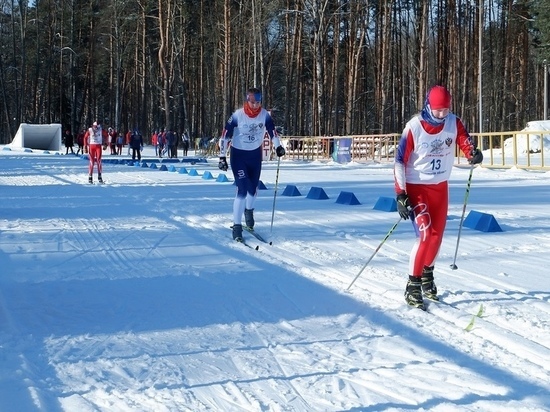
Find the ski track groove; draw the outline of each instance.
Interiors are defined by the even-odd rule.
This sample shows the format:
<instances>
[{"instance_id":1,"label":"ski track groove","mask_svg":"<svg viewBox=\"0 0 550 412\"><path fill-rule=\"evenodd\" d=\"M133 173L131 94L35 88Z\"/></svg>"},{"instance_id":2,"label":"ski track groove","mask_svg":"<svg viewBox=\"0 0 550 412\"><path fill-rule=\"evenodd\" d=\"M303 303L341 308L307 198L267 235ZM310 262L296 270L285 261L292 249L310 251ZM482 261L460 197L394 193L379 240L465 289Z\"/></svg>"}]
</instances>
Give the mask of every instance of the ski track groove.
<instances>
[{"instance_id":1,"label":"ski track groove","mask_svg":"<svg viewBox=\"0 0 550 412\"><path fill-rule=\"evenodd\" d=\"M490 322L490 316L486 314L480 318L476 318L474 329L468 333L463 330L477 311L477 302L484 304L486 310L492 300L479 298L477 300L467 299L461 302L450 304L429 302L429 314L414 308L406 307L403 302L404 311L395 311L399 318L404 321L410 321L410 314L418 312L419 317L418 325L424 328L429 328L431 334L445 341L445 334L437 330L443 325L438 321L435 327L426 323L424 316L436 316L445 326L445 330L456 335L457 329L465 333L464 343L468 344L475 337L484 341L489 341L503 352L515 357L525 360L537 368L541 368L545 371L550 370L550 366L546 366L546 359L550 358L550 349L545 345L527 340L522 336L521 331L515 330L509 326ZM299 253L293 252L297 248L285 247L287 243L274 237L273 246L257 241L260 246L259 251L249 250L245 251L253 255L259 253L269 258L269 262L275 264L281 264L279 256L292 255L291 261L302 262L303 266L284 264L288 267L314 280L318 279L319 274L339 292L352 278L322 262L318 256L306 256L303 249L298 249ZM390 297L398 303L403 300L401 292L396 292L394 288L386 282L380 282L373 294L373 276L369 280L369 290L361 289L361 293L367 293L369 297L360 299L371 304L376 296L384 295ZM384 246L395 251L397 256L404 256L402 258L383 255L407 267L408 253L402 251L396 246L384 244ZM474 277L479 275L472 272L462 270L461 274L456 274L450 269L442 269L443 273L458 277L470 276ZM209 222L208 227L220 225L216 220L206 218ZM346 239L353 241L360 241L353 236L346 234ZM196 225L204 227L197 218ZM359 286L362 282L358 280L355 287ZM366 268L362 275L367 275ZM307 219L301 221L307 224ZM484 275L478 277L484 280ZM502 360L494 359L497 363ZM518 303L522 300L516 299Z\"/></svg>"},{"instance_id":2,"label":"ski track groove","mask_svg":"<svg viewBox=\"0 0 550 412\"><path fill-rule=\"evenodd\" d=\"M254 332L262 344L261 349L268 351L271 357L279 370L279 374L270 371L272 376L264 379L267 380L272 380L279 385L284 385L290 393L294 393L294 399L300 399L300 407L304 410L312 410L314 409L303 396L300 391L292 382L294 376L289 376L269 343L260 332L255 322L249 320L248 324L252 327ZM219 235L212 227L220 227L219 223L214 220L204 216L197 216L191 215L183 218L189 226L196 228L208 233L209 237L216 238L220 243ZM226 230L228 235L226 244L232 248L240 250L244 252L254 255L260 252L237 242L232 241L230 235L230 229ZM248 244L259 245L262 249L271 246L258 240L249 234L246 240L252 240ZM250 401L244 391L237 383L233 382L249 403ZM299 312L300 310L293 300L287 296L278 289ZM208 220L209 224L204 224L204 219ZM288 398L289 394L285 392L284 396ZM259 399L255 399L256 402L262 403ZM222 227L227 226L222 223ZM243 404L240 404L241 409Z\"/></svg>"},{"instance_id":3,"label":"ski track groove","mask_svg":"<svg viewBox=\"0 0 550 412\"><path fill-rule=\"evenodd\" d=\"M281 263L280 257L288 253L288 249L284 248L278 249L280 248L271 249L273 246L260 241L251 235L247 237L247 242L250 238L250 244L261 246L258 252L248 248L228 240L228 245L237 246L250 255L258 257L260 253L267 257L269 262L279 266ZM271 354L281 372L288 380L286 384L293 393L295 393L296 397L302 401L304 410L313 410L313 408L302 395L299 390L291 382L292 376L288 376L282 365L266 340L257 329L256 324L250 323L256 330L257 335ZM189 220L193 226L198 228L207 229L213 237L220 238L212 227L219 227L220 223L215 220L204 216L189 218ZM304 255L291 253L293 257L292 261L305 261L306 265L314 265L320 269L325 267L317 261L305 258L297 259ZM294 265L289 266L286 262L287 267L293 268L300 274L300 266ZM341 356L329 350L323 350L324 353L333 356ZM300 311L299 307L290 298L286 298L295 306L296 310ZM377 391L384 395L389 394L383 388ZM331 271L332 274L337 274L341 276L340 272ZM204 224L204 219L208 220L208 225ZM281 378L273 378L279 382ZM231 233L228 230L228 239ZM319 355L319 348L316 348L317 352ZM403 399L395 398L402 402ZM358 383L363 387L366 385Z\"/></svg>"},{"instance_id":4,"label":"ski track groove","mask_svg":"<svg viewBox=\"0 0 550 412\"><path fill-rule=\"evenodd\" d=\"M396 314L399 319L405 322L410 322L412 316L418 327L429 328L432 335L436 336L444 342L448 333L456 335L457 329L462 331L475 313L475 307L471 307L472 299L465 300L462 306L469 306L474 313L470 313L463 309L451 305L444 309L445 303L429 303L429 314L414 308L407 307L399 303L403 299L401 293L386 282L373 281L372 275L369 282L369 290L361 289L362 294L368 294L360 299L371 304L376 296L384 295L393 299L396 303ZM254 245L258 244L261 248L257 251L231 241L230 233L228 229L227 245L256 257L263 255L273 265L281 265L281 256L292 254L291 261L302 262L301 266L297 265L286 266L307 277L318 281L319 274L338 292L350 281L351 277L319 261L319 256L307 255L302 248L298 248L298 253L294 252L295 248L286 246L289 242L274 238L273 245L260 242L251 235L247 237L248 243ZM464 337L460 342L475 349L474 340L489 341L504 353L524 359L537 368L541 368L543 376L548 370L545 366L545 360L549 357L548 348L542 345L525 340L517 331L493 323L483 318L476 318L474 329L468 333L464 332ZM224 215L217 215L213 217L197 216L189 216L185 219L188 224L201 230L208 229L208 235L220 241L221 234L215 228L228 226L219 220L225 220ZM403 260L396 257L389 258L406 266L407 255L395 246L389 247L397 252L397 256L403 256ZM426 323L426 316L436 316L440 322ZM352 241L361 241L347 234L346 239ZM498 363L503 361L500 359L492 359ZM484 303L491 302L486 300L478 299ZM498 342L507 342L508 347ZM358 287L364 282L357 282ZM307 249L315 249L316 245ZM508 348L515 348L511 352ZM443 326L443 330L437 329Z\"/></svg>"},{"instance_id":5,"label":"ski track groove","mask_svg":"<svg viewBox=\"0 0 550 412\"><path fill-rule=\"evenodd\" d=\"M108 224L98 224L98 221L81 220L78 223L87 229L84 231L78 227L72 226L71 231L73 236L80 248L79 250L83 250L88 249L88 251L82 253L101 253L102 258L116 266L126 266L125 262L128 258L123 255L128 250L114 247L111 243L109 233L109 228ZM94 238L95 244L92 250L90 250L89 238ZM110 276L108 272L102 269L101 271L106 278ZM102 263L96 266L98 268L102 268L106 266ZM87 267L82 269L86 271Z\"/></svg>"},{"instance_id":6,"label":"ski track groove","mask_svg":"<svg viewBox=\"0 0 550 412\"><path fill-rule=\"evenodd\" d=\"M530 299L536 299L540 302L545 303L549 303L544 298L531 295L527 290L518 290L510 291L511 287L510 284L465 269L453 270L443 265L439 265L436 270L446 275L458 279L466 278L470 279L477 278L481 279L487 283L494 283L500 285L505 290L496 289L496 292L504 295L509 299L514 301L518 304ZM522 335L522 331L505 324L496 317L495 323L489 320L490 316L485 314L483 321L486 326L491 325L502 330L505 335L511 334L510 339L516 337L524 341L528 346L532 346L530 341L525 340ZM407 266L405 259L408 259L408 255L396 246L389 243L385 243L379 253L388 258ZM481 294L479 298L464 299L463 302L458 301L453 303L453 308L457 309L462 302L464 306L471 306L477 302L481 304L493 301L495 299L483 299ZM539 353L539 356L543 356L537 348L537 345L546 350L550 350L550 347L538 341L532 349L535 353ZM547 315L550 313L550 305L537 305L537 309ZM390 249L396 252L396 256L392 256L382 251L383 248ZM373 251L376 249L364 241L358 240L359 243L369 246ZM524 358L521 354L521 348L514 352L519 357ZM495 343L499 341L498 335L493 332ZM346 234L346 239L351 239L351 235ZM463 291L462 294L468 294L468 292ZM511 296L519 293L520 296ZM475 311L475 306L470 308ZM399 259L400 255L405 258ZM485 293L494 293L495 291ZM518 345L511 345L513 347ZM545 316L541 315L541 318Z\"/></svg>"},{"instance_id":7,"label":"ski track groove","mask_svg":"<svg viewBox=\"0 0 550 412\"><path fill-rule=\"evenodd\" d=\"M281 363L276 354L271 348L272 347L267 340L259 331L256 322L250 321L248 323L253 329L256 335L265 347L270 354L272 358L276 363L281 375L285 378L283 383L283 380L279 378L272 378L280 384L282 383L298 398L302 401L300 407L302 407L306 410L312 410L314 409L307 401L302 395L299 389L292 383L293 377L289 375ZM289 396L286 393L285 396Z\"/></svg>"},{"instance_id":8,"label":"ski track groove","mask_svg":"<svg viewBox=\"0 0 550 412\"><path fill-rule=\"evenodd\" d=\"M302 403L301 407L305 410L313 410L313 408L302 395L299 390L292 382L292 377L287 374L277 356L271 348L270 344L259 331L256 323L251 321L249 323L253 328L256 335L262 343L264 348L268 351L275 362L280 372L281 376L284 376L284 381L279 377L270 378L278 382L279 384L284 383L288 390L295 394L295 398L301 399ZM253 247L257 245L261 248L257 251L241 244L237 242L228 241L228 244L233 248L239 249L251 254L253 256L262 250L269 248L271 245L260 241L251 234L249 234L246 238L247 243ZM301 311L294 301L287 296L278 288L276 289L294 306L297 311ZM200 225L198 218L194 223L194 227L205 228L209 229L214 236L217 233L210 228L212 227ZM271 263L280 263L280 260L273 258ZM218 227L218 224L213 220L208 221ZM228 229L228 239L230 239L230 232Z\"/></svg>"}]
</instances>

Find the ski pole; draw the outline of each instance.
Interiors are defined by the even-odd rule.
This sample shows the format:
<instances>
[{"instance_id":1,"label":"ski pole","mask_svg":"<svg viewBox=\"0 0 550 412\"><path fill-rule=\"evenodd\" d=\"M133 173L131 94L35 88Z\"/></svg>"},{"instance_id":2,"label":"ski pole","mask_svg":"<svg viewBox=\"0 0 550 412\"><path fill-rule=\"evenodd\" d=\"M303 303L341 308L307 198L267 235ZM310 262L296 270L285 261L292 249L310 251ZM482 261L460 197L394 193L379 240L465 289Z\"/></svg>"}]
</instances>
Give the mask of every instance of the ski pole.
<instances>
[{"instance_id":1,"label":"ski pole","mask_svg":"<svg viewBox=\"0 0 550 412\"><path fill-rule=\"evenodd\" d=\"M385 242L393 232L396 228L399 223L402 219L401 216L399 219L392 227L386 235L378 246L373 253L353 280L347 288L346 290L347 292L363 272Z\"/></svg>"},{"instance_id":2,"label":"ski pole","mask_svg":"<svg viewBox=\"0 0 550 412\"><path fill-rule=\"evenodd\" d=\"M273 203L271 221L271 225L270 232L272 235L274 218L275 208L276 197L278 188L278 181L279 177L280 163L281 157L278 157L278 160L276 174L276 179L274 193Z\"/></svg>"},{"instance_id":3,"label":"ski pole","mask_svg":"<svg viewBox=\"0 0 550 412\"><path fill-rule=\"evenodd\" d=\"M458 251L461 234L465 212L469 196L470 189L472 178L473 170L475 165L473 163L470 168L469 177L467 183L467 185L463 207L462 214L460 222L456 246L453 263L450 266L452 270L457 270L458 268L456 264L457 255Z\"/></svg>"}]
</instances>

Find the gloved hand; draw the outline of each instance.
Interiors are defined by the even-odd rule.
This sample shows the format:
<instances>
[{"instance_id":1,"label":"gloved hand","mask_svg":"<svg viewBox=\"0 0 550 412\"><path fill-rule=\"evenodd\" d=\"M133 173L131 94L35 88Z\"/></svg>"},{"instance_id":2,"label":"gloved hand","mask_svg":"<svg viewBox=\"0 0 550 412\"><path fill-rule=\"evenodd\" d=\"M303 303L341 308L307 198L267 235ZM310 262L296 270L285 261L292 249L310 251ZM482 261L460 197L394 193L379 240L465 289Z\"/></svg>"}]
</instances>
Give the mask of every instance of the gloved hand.
<instances>
[{"instance_id":1,"label":"gloved hand","mask_svg":"<svg viewBox=\"0 0 550 412\"><path fill-rule=\"evenodd\" d=\"M281 145L276 148L276 153L278 157L280 157L284 156L286 152L283 146Z\"/></svg>"},{"instance_id":2,"label":"gloved hand","mask_svg":"<svg viewBox=\"0 0 550 412\"><path fill-rule=\"evenodd\" d=\"M218 166L220 170L227 171L228 169L228 164L225 156L221 157L220 157Z\"/></svg>"},{"instance_id":3,"label":"gloved hand","mask_svg":"<svg viewBox=\"0 0 550 412\"><path fill-rule=\"evenodd\" d=\"M408 195L404 193L397 195L397 204L398 212L402 219L406 220L410 217L411 207L409 200Z\"/></svg>"},{"instance_id":4,"label":"gloved hand","mask_svg":"<svg viewBox=\"0 0 550 412\"><path fill-rule=\"evenodd\" d=\"M471 151L471 156L469 160L468 160L471 165L472 163L472 165L481 163L483 160L483 155L481 151L478 149L476 148Z\"/></svg>"}]
</instances>

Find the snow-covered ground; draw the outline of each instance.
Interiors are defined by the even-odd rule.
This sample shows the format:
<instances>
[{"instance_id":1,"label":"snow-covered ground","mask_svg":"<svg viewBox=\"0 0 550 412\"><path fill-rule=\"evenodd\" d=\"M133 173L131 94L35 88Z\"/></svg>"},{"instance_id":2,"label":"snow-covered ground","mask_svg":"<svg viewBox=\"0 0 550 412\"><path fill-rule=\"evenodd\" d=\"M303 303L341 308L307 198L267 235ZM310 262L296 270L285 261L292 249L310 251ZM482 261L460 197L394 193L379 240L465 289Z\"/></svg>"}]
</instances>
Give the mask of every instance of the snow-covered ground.
<instances>
[{"instance_id":1,"label":"snow-covered ground","mask_svg":"<svg viewBox=\"0 0 550 412\"><path fill-rule=\"evenodd\" d=\"M231 241L229 232L234 185L178 172L182 166L218 177L217 159L194 165L179 163L175 172L117 164L104 164L105 185L87 185L87 162L79 157L0 150L0 411L496 411L550 411L550 197L548 172L475 168L466 215L472 210L493 215L504 232L487 232L463 228L454 271L449 266L453 263L469 168L455 168L451 181L449 220L435 275L443 303L431 303L427 312L405 306L403 298L409 252L415 240L410 222L401 222L350 289L345 291L398 218L397 213L372 209L379 197L393 197L392 165L281 161L272 234L270 229L278 162L265 163L256 211L257 230L274 243L270 246L246 237L259 251ZM335 201L341 191L352 192L362 205L339 204ZM310 187L321 187L330 199L307 199ZM295 185L303 196L282 196L286 185ZM146 147L145 158L151 158L151 149Z\"/></svg>"}]
</instances>

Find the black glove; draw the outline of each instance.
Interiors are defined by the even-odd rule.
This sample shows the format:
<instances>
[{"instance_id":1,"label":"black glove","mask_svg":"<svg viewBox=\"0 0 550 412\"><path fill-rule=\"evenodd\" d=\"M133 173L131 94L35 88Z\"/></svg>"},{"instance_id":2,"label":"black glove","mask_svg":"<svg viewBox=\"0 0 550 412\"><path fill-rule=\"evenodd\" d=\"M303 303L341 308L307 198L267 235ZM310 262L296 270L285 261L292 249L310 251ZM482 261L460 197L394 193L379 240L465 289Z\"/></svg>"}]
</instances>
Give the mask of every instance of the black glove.
<instances>
[{"instance_id":1,"label":"black glove","mask_svg":"<svg viewBox=\"0 0 550 412\"><path fill-rule=\"evenodd\" d=\"M284 156L286 152L283 146L281 145L276 148L276 153L278 157L280 157Z\"/></svg>"},{"instance_id":2,"label":"black glove","mask_svg":"<svg viewBox=\"0 0 550 412\"><path fill-rule=\"evenodd\" d=\"M478 149L476 148L471 151L471 156L469 160L469 163L472 164L472 165L481 163L483 160L483 155L481 151Z\"/></svg>"},{"instance_id":3,"label":"black glove","mask_svg":"<svg viewBox=\"0 0 550 412\"><path fill-rule=\"evenodd\" d=\"M228 169L228 164L225 156L221 157L220 157L218 166L220 170L225 171L229 170Z\"/></svg>"},{"instance_id":4,"label":"black glove","mask_svg":"<svg viewBox=\"0 0 550 412\"><path fill-rule=\"evenodd\" d=\"M397 204L398 212L402 219L406 220L410 217L411 207L409 200L408 195L404 193L397 195Z\"/></svg>"}]
</instances>

